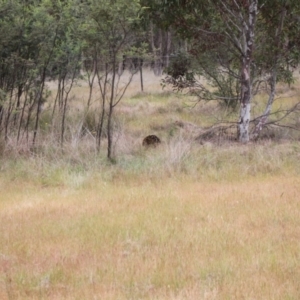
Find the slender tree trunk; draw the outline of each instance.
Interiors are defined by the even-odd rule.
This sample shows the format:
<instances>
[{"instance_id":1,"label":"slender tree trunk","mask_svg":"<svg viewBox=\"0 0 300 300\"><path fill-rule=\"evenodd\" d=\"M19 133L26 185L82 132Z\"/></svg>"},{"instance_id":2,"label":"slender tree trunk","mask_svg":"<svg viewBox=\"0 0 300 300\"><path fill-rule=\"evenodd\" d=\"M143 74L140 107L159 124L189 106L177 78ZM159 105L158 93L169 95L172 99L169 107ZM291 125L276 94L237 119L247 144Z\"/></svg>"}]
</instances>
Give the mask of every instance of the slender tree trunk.
<instances>
[{"instance_id":1,"label":"slender tree trunk","mask_svg":"<svg viewBox=\"0 0 300 300\"><path fill-rule=\"evenodd\" d=\"M26 105L27 107L28 97L28 91L26 88L25 93L25 97L22 109L20 118L19 123L18 131L17 136L17 144L18 144L20 137L21 130L24 116Z\"/></svg>"},{"instance_id":2,"label":"slender tree trunk","mask_svg":"<svg viewBox=\"0 0 300 300\"><path fill-rule=\"evenodd\" d=\"M97 132L97 151L99 154L101 146L101 141L103 128L105 112L105 98L103 98L102 101L101 113L98 125Z\"/></svg>"},{"instance_id":3,"label":"slender tree trunk","mask_svg":"<svg viewBox=\"0 0 300 300\"><path fill-rule=\"evenodd\" d=\"M1 135L2 127L2 123L4 110L3 105L0 105L0 133Z\"/></svg>"},{"instance_id":4,"label":"slender tree trunk","mask_svg":"<svg viewBox=\"0 0 300 300\"><path fill-rule=\"evenodd\" d=\"M43 97L42 98L45 84L46 76L46 71L52 57L54 50L55 44L57 37L57 29L59 28L56 28L56 32L55 36L53 40L52 48L51 49L47 60L43 68L42 76L41 81L41 85L38 96L37 101L36 121L35 122L32 144L33 149L35 146L38 128L39 128L39 124L40 112L41 112L40 108L42 103Z\"/></svg>"},{"instance_id":5,"label":"slender tree trunk","mask_svg":"<svg viewBox=\"0 0 300 300\"><path fill-rule=\"evenodd\" d=\"M166 55L166 63L165 67L167 67L168 69L169 65L170 61L169 61L171 49L171 45L172 39L171 31L167 31L167 40Z\"/></svg>"},{"instance_id":6,"label":"slender tree trunk","mask_svg":"<svg viewBox=\"0 0 300 300\"><path fill-rule=\"evenodd\" d=\"M112 73L111 89L111 93L109 103L109 107L107 125L107 135L108 141L107 154L107 158L110 160L112 160L112 142L113 138L112 121L113 110L114 106L115 88L116 68L116 55L117 54L113 53Z\"/></svg>"},{"instance_id":7,"label":"slender tree trunk","mask_svg":"<svg viewBox=\"0 0 300 300\"><path fill-rule=\"evenodd\" d=\"M263 114L256 125L253 134L253 139L257 139L260 133L267 122L270 114L275 97L277 79L277 75L278 63L280 59L280 57L279 50L275 50L276 52L274 60L274 64L269 82L270 88L270 93L268 101L265 110ZM285 7L283 7L281 14L280 22L279 26L276 30L275 35L275 45L276 49L280 49L281 40L280 36L282 32L285 18L287 12Z\"/></svg>"},{"instance_id":8,"label":"slender tree trunk","mask_svg":"<svg viewBox=\"0 0 300 300\"><path fill-rule=\"evenodd\" d=\"M94 82L96 75L96 66L97 62L95 59L93 62L93 69L91 74L88 74L89 93L89 95L87 103L87 109L89 109L91 104L92 95L93 91Z\"/></svg>"},{"instance_id":9,"label":"slender tree trunk","mask_svg":"<svg viewBox=\"0 0 300 300\"><path fill-rule=\"evenodd\" d=\"M14 128L17 125L18 117L21 105L21 97L23 93L23 84L20 84L17 89L18 90L17 95L17 99L16 103L15 112L16 112L14 116Z\"/></svg>"},{"instance_id":10,"label":"slender tree trunk","mask_svg":"<svg viewBox=\"0 0 300 300\"><path fill-rule=\"evenodd\" d=\"M240 117L238 127L239 141L246 144L249 140L249 128L251 113L252 88L250 75L251 67L251 62L253 49L254 37L254 32L256 20L257 12L257 6L258 0L251 0L249 7L248 23L245 19L243 22L243 27L244 41L242 62L241 75L241 96L240 101L241 105L240 112Z\"/></svg>"},{"instance_id":11,"label":"slender tree trunk","mask_svg":"<svg viewBox=\"0 0 300 300\"><path fill-rule=\"evenodd\" d=\"M12 89L10 93L9 101L9 105L7 109L7 115L5 121L5 140L7 143L8 138L8 134L9 128L10 118L13 108L13 86Z\"/></svg>"},{"instance_id":12,"label":"slender tree trunk","mask_svg":"<svg viewBox=\"0 0 300 300\"><path fill-rule=\"evenodd\" d=\"M77 70L77 64L79 60L79 56L78 59L74 67L70 85L68 89L69 90L66 90L64 89L65 96L63 100L63 104L62 119L61 136L61 147L63 147L64 139L65 127L65 123L67 110L67 106L70 92L71 92L75 79L76 74ZM64 85L65 87L65 84Z\"/></svg>"},{"instance_id":13,"label":"slender tree trunk","mask_svg":"<svg viewBox=\"0 0 300 300\"><path fill-rule=\"evenodd\" d=\"M36 141L37 134L39 126L40 112L41 112L40 108L43 98L43 93L45 84L46 74L46 67L44 67L42 77L41 87L39 89L37 100L37 106L35 123L34 130L32 145L33 147L34 148Z\"/></svg>"},{"instance_id":14,"label":"slender tree trunk","mask_svg":"<svg viewBox=\"0 0 300 300\"><path fill-rule=\"evenodd\" d=\"M144 91L143 78L143 59L140 58L139 60L139 64L140 78L141 89L142 93Z\"/></svg>"},{"instance_id":15,"label":"slender tree trunk","mask_svg":"<svg viewBox=\"0 0 300 300\"><path fill-rule=\"evenodd\" d=\"M61 83L62 79L59 75L58 81L56 97L55 98L52 112L51 117L51 124L53 128L54 122L54 117L56 110L57 105L58 107L58 103L60 103L60 99L59 99L61 95Z\"/></svg>"},{"instance_id":16,"label":"slender tree trunk","mask_svg":"<svg viewBox=\"0 0 300 300\"><path fill-rule=\"evenodd\" d=\"M162 32L161 28L159 31L158 42L158 48L156 48L155 43L155 38L154 34L153 23L150 24L151 40L151 45L152 51L154 58L154 73L156 76L160 76L161 74L161 59L162 41Z\"/></svg>"},{"instance_id":17,"label":"slender tree trunk","mask_svg":"<svg viewBox=\"0 0 300 300\"><path fill-rule=\"evenodd\" d=\"M113 135L112 137L113 132L112 127L112 122L113 106L111 102L109 104L108 118L107 123L107 136L108 140L107 153L107 157L110 161L112 158L112 145Z\"/></svg>"},{"instance_id":18,"label":"slender tree trunk","mask_svg":"<svg viewBox=\"0 0 300 300\"><path fill-rule=\"evenodd\" d=\"M102 101L101 106L101 113L99 121L97 128L96 138L97 150L98 154L100 152L101 144L102 133L103 131L104 118L106 110L106 100L107 92L108 74L109 70L108 69L108 65L106 62L105 67L105 71L104 79L103 83L101 83L101 79L99 73L98 66L96 71L97 73L98 85L99 85L101 96Z\"/></svg>"},{"instance_id":19,"label":"slender tree trunk","mask_svg":"<svg viewBox=\"0 0 300 300\"><path fill-rule=\"evenodd\" d=\"M157 57L156 64L157 70L157 74L159 77L162 73L162 61L163 63L162 56L163 44L162 29L159 29L158 42Z\"/></svg>"},{"instance_id":20,"label":"slender tree trunk","mask_svg":"<svg viewBox=\"0 0 300 300\"><path fill-rule=\"evenodd\" d=\"M24 133L26 133L26 137L27 145L29 145L29 126L32 114L32 113L34 109L35 102L33 102L30 106L28 110L28 114L26 120L25 128L24 129Z\"/></svg>"},{"instance_id":21,"label":"slender tree trunk","mask_svg":"<svg viewBox=\"0 0 300 300\"><path fill-rule=\"evenodd\" d=\"M246 59L243 59L243 65L241 78L241 106L240 110L239 131L239 141L245 143L249 142L249 128L251 113L251 99L252 97L251 92L250 71L249 65L247 64Z\"/></svg>"},{"instance_id":22,"label":"slender tree trunk","mask_svg":"<svg viewBox=\"0 0 300 300\"><path fill-rule=\"evenodd\" d=\"M61 94L62 98L61 103L62 103L61 112L61 125L60 142L60 146L62 149L63 145L64 139L65 126L66 110L67 106L68 94L65 95L67 96L64 96L65 92L65 81L66 76L65 76L62 82L63 83L62 96Z\"/></svg>"},{"instance_id":23,"label":"slender tree trunk","mask_svg":"<svg viewBox=\"0 0 300 300\"><path fill-rule=\"evenodd\" d=\"M270 81L270 93L266 107L264 112L262 116L260 117L258 122L255 127L252 137L253 139L257 139L258 138L260 133L267 122L269 116L271 112L272 107L275 97L276 86L277 78L277 71L274 69L271 76Z\"/></svg>"}]
</instances>

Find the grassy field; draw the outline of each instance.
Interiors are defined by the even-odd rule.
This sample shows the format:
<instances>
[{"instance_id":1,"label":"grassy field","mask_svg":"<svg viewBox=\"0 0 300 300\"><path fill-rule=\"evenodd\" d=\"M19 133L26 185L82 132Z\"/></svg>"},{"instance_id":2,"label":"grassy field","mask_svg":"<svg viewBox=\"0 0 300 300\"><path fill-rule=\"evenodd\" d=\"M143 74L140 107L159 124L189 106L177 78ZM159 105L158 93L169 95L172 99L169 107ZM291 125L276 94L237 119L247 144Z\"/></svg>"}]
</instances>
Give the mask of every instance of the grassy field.
<instances>
[{"instance_id":1,"label":"grassy field","mask_svg":"<svg viewBox=\"0 0 300 300\"><path fill-rule=\"evenodd\" d=\"M119 123L116 147L116 164L106 162L105 153L99 155L94 152L91 139L74 137L63 153L51 145L51 138L41 144L42 152L34 154L5 153L0 159L0 299L204 299L275 299L282 300L300 299L300 145L297 139L285 138L287 133L279 133L284 137L278 141L264 141L243 146L236 143L195 142L195 137L225 112L216 106L201 104L194 109L188 107L185 98L167 92L158 93L159 83L150 77L148 88L144 94L138 94L138 80L116 111ZM157 133L164 142L155 149L144 150L140 144L144 135ZM286 89L285 94L291 102L296 96ZM81 87L76 93L80 98L84 96L85 88ZM176 126L180 120L185 126Z\"/></svg>"}]
</instances>

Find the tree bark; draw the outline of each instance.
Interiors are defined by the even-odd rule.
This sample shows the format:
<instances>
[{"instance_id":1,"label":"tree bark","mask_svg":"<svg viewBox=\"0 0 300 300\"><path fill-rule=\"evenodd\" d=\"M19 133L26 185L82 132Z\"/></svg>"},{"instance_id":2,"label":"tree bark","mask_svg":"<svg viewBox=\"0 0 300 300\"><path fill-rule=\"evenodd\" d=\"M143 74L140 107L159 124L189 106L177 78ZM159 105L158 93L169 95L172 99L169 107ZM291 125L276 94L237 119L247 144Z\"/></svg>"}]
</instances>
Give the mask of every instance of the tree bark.
<instances>
[{"instance_id":1,"label":"tree bark","mask_svg":"<svg viewBox=\"0 0 300 300\"><path fill-rule=\"evenodd\" d=\"M250 75L251 67L251 62L253 50L254 38L254 32L256 20L257 13L257 9L258 0L253 0L250 2L249 9L248 22L245 20L243 20L243 31L244 39L243 52L241 74L241 95L240 102L241 106L240 111L240 115L238 127L238 138L240 142L245 143L249 142L249 128L251 113L252 88Z\"/></svg>"},{"instance_id":2,"label":"tree bark","mask_svg":"<svg viewBox=\"0 0 300 300\"><path fill-rule=\"evenodd\" d=\"M139 67L140 79L141 89L142 93L144 91L143 78L143 59L139 58Z\"/></svg>"},{"instance_id":3,"label":"tree bark","mask_svg":"<svg viewBox=\"0 0 300 300\"><path fill-rule=\"evenodd\" d=\"M154 64L153 69L154 73L156 76L160 76L162 72L162 68L161 63L162 63L161 59L162 59L161 55L162 51L162 31L163 30L159 29L158 36L158 47L155 46L155 38L154 34L153 23L150 24L151 40L151 45L152 51L154 58Z\"/></svg>"},{"instance_id":4,"label":"tree bark","mask_svg":"<svg viewBox=\"0 0 300 300\"><path fill-rule=\"evenodd\" d=\"M271 74L271 76L269 80L270 89L270 93L268 101L264 112L262 116L260 117L258 122L255 127L253 134L253 138L256 139L258 138L260 133L267 122L270 114L275 97L277 79L277 75L278 65L280 58L281 58L278 49L280 49L281 38L280 38L283 28L284 22L286 15L287 12L285 7L282 8L279 26L276 30L275 33L275 51L277 52L275 55L273 68Z\"/></svg>"},{"instance_id":5,"label":"tree bark","mask_svg":"<svg viewBox=\"0 0 300 300\"><path fill-rule=\"evenodd\" d=\"M113 141L112 132L112 118L114 105L115 91L116 68L116 53L113 53L112 73L111 89L111 93L109 102L109 106L107 124L107 136L108 140L107 153L107 158L110 160L112 160L112 139Z\"/></svg>"},{"instance_id":6,"label":"tree bark","mask_svg":"<svg viewBox=\"0 0 300 300\"><path fill-rule=\"evenodd\" d=\"M171 31L169 31L171 30L167 31L167 35L166 37L167 41L166 52L166 62L165 67L168 68L169 66L170 60L170 56L171 48L172 40Z\"/></svg>"},{"instance_id":7,"label":"tree bark","mask_svg":"<svg viewBox=\"0 0 300 300\"><path fill-rule=\"evenodd\" d=\"M103 84L101 82L101 78L99 72L98 66L96 64L96 69L97 75L98 85L100 89L101 97L102 101L101 106L101 113L99 121L97 128L96 142L97 144L97 152L100 153L101 143L102 134L104 121L104 117L106 112L105 105L106 107L107 88L108 78L108 74L109 70L108 65L109 64L105 63L105 70Z\"/></svg>"}]
</instances>

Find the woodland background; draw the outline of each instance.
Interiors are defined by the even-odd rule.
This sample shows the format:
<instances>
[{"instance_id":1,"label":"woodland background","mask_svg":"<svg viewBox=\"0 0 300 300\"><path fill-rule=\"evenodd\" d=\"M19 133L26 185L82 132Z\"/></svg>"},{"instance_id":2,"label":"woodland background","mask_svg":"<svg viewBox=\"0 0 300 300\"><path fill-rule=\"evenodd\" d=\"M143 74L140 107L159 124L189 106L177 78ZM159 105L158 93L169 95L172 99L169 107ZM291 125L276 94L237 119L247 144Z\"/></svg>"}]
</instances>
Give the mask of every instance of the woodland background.
<instances>
[{"instance_id":1,"label":"woodland background","mask_svg":"<svg viewBox=\"0 0 300 300\"><path fill-rule=\"evenodd\" d=\"M174 300L193 299L262 299L283 300L300 299L300 216L299 188L300 180L299 108L300 90L299 79L300 21L299 0L218 0L148 0L77 0L1 0L0 6L0 299L169 299ZM150 134L156 134L162 141L158 147L142 147L143 138Z\"/></svg>"}]
</instances>

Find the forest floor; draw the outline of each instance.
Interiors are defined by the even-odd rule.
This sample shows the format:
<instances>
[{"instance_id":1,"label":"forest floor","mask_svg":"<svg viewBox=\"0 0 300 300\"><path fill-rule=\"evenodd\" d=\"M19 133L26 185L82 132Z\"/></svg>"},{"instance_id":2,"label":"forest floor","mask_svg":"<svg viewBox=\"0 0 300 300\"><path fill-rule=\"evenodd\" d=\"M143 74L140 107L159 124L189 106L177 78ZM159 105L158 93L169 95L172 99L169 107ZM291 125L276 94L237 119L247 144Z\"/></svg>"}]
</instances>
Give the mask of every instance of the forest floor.
<instances>
[{"instance_id":1,"label":"forest floor","mask_svg":"<svg viewBox=\"0 0 300 300\"><path fill-rule=\"evenodd\" d=\"M40 143L41 153L13 152L4 154L0 161L0 237L0 299L232 299L300 299L300 146L298 133L285 128L275 129L261 141L242 146L233 140L231 131L211 131L213 123L224 124L223 119L234 121L237 115L213 103L196 103L194 98L161 90L159 78L145 73L145 91L141 94L138 77L130 88L127 95L116 108L114 165L106 161L104 143L101 155L94 152L92 125L88 134L83 136L74 131L63 152L51 145L51 137ZM276 106L280 107L297 102L300 94L299 84L290 88L282 86L279 91L282 101ZM163 143L155 149L144 149L140 143L147 134L157 134ZM79 109L88 91L88 86L77 86L72 101L77 101ZM254 100L253 111L254 115L262 107L266 97L261 96ZM75 124L81 118L72 116ZM205 133L207 138L199 139Z\"/></svg>"}]
</instances>

